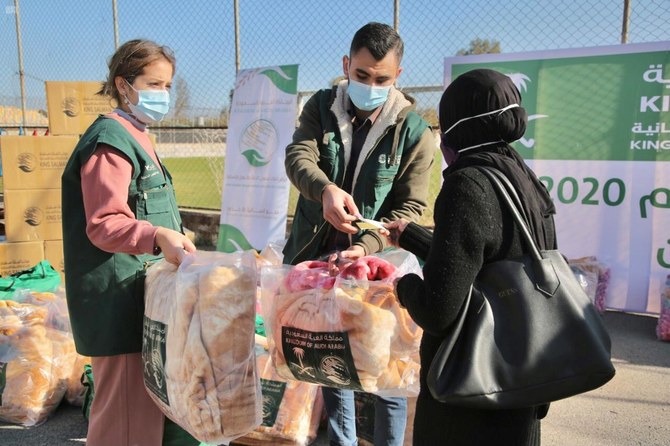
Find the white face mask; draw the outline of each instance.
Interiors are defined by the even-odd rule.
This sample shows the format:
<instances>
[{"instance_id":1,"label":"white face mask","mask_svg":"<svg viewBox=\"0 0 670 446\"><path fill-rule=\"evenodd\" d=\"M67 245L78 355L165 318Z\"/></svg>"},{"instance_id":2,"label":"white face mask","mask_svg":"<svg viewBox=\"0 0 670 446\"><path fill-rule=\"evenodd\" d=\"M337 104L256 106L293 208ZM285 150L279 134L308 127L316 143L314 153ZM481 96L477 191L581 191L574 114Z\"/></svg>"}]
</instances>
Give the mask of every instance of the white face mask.
<instances>
[{"instance_id":1,"label":"white face mask","mask_svg":"<svg viewBox=\"0 0 670 446\"><path fill-rule=\"evenodd\" d=\"M480 114L468 117L463 118L459 120L442 133L446 134L459 124L465 121L477 118L494 114L501 114L506 111L513 108L519 107L519 104L515 103L507 106L503 108Z\"/></svg>"},{"instance_id":2,"label":"white face mask","mask_svg":"<svg viewBox=\"0 0 670 446\"><path fill-rule=\"evenodd\" d=\"M465 121L486 116L495 114L499 115L508 110L514 108L519 107L519 104L513 103L503 108L460 119L441 134L445 135L452 130L459 124ZM466 147L458 150L459 153L464 151L499 142L503 142L503 140L496 140L475 145L475 146Z\"/></svg>"}]
</instances>

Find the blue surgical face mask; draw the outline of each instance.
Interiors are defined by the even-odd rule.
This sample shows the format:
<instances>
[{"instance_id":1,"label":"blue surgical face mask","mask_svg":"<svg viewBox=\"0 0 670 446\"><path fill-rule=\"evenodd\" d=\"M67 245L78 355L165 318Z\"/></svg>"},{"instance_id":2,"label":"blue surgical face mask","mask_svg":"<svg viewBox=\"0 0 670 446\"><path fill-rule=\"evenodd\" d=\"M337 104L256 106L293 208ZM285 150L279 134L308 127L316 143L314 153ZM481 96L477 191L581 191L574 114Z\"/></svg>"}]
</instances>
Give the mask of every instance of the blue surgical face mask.
<instances>
[{"instance_id":1,"label":"blue surgical face mask","mask_svg":"<svg viewBox=\"0 0 670 446\"><path fill-rule=\"evenodd\" d=\"M352 79L349 80L348 93L350 98L355 106L359 109L367 111L373 110L384 104L386 102L391 86L380 87L372 86L358 82Z\"/></svg>"},{"instance_id":2,"label":"blue surgical face mask","mask_svg":"<svg viewBox=\"0 0 670 446\"><path fill-rule=\"evenodd\" d=\"M170 99L168 90L136 90L131 84L126 81L130 87L138 93L138 101L135 105L126 97L128 106L135 117L143 123L158 122L162 120L168 112Z\"/></svg>"}]
</instances>

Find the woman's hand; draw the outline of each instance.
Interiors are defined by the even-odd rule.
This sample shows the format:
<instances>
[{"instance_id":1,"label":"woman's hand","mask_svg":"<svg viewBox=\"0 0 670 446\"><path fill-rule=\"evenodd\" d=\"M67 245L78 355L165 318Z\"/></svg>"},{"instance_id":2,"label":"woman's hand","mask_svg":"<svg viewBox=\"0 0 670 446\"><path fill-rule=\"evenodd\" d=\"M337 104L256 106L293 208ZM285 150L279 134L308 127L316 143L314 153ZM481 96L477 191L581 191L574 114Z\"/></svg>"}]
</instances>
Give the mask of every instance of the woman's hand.
<instances>
[{"instance_id":1,"label":"woman's hand","mask_svg":"<svg viewBox=\"0 0 670 446\"><path fill-rule=\"evenodd\" d=\"M177 266L181 263L184 257L188 253L194 253L196 249L195 245L184 235L177 231L162 227L158 227L155 237L155 244L162 252L166 261Z\"/></svg>"},{"instance_id":2,"label":"woman's hand","mask_svg":"<svg viewBox=\"0 0 670 446\"><path fill-rule=\"evenodd\" d=\"M363 247L359 245L353 245L346 250L331 254L328 258L328 263L329 275L334 276L338 275L340 271L354 261L366 255Z\"/></svg>"},{"instance_id":3,"label":"woman's hand","mask_svg":"<svg viewBox=\"0 0 670 446\"><path fill-rule=\"evenodd\" d=\"M384 223L384 227L390 232L387 237L392 245L399 248L399 239L402 233L410 222L402 218L399 219L388 223Z\"/></svg>"}]
</instances>

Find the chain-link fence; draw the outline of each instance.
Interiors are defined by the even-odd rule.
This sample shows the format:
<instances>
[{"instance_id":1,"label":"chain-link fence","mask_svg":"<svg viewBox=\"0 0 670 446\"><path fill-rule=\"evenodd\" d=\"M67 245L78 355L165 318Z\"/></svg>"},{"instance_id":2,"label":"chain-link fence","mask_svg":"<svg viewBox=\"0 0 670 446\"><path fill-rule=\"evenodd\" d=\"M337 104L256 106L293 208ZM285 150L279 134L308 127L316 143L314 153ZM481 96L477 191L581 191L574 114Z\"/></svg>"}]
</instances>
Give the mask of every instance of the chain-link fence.
<instances>
[{"instance_id":1,"label":"chain-link fence","mask_svg":"<svg viewBox=\"0 0 670 446\"><path fill-rule=\"evenodd\" d=\"M155 129L159 153L173 172L180 206L220 209L227 117L236 70L261 66L299 64L298 88L303 99L315 90L329 86L342 72L342 61L355 31L370 20L396 25L405 43L404 70L397 85L416 96L419 110L432 124L436 124L435 108L441 95L444 57L495 47L505 53L662 41L670 38L670 0L497 1L487 0L455 0L427 2L418 0L322 1L273 0L201 1L60 0L0 0L0 126L9 132L44 130L47 122L44 80L102 80L106 74L106 61L118 44L133 38L149 38L174 49L178 61L173 95L179 103L165 122ZM439 187L440 160L435 164L433 198Z\"/></svg>"}]
</instances>

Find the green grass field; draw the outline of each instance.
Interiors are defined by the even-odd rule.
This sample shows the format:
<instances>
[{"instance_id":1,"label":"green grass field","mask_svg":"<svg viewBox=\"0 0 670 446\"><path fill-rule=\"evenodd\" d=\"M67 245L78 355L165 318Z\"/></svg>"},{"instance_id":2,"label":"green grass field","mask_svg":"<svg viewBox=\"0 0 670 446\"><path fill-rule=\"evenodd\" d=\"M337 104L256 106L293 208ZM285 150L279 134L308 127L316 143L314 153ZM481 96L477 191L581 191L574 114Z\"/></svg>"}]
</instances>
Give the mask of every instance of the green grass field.
<instances>
[{"instance_id":1,"label":"green grass field","mask_svg":"<svg viewBox=\"0 0 670 446\"><path fill-rule=\"evenodd\" d=\"M220 210L221 206L222 179L225 163L223 157L214 158L198 157L191 157L187 158L176 158L162 159L172 176L175 189L180 207ZM441 154L438 150L431 174L429 204L421 223L427 225L433 225L433 205L441 184ZM293 215L298 198L297 190L291 186L288 208L288 214Z\"/></svg>"},{"instance_id":2,"label":"green grass field","mask_svg":"<svg viewBox=\"0 0 670 446\"><path fill-rule=\"evenodd\" d=\"M179 206L189 208L202 208L216 210L221 210L222 186L222 181L225 164L224 157L189 157L187 158L171 158L162 160L172 176ZM288 209L291 216L297 203L297 190L291 186Z\"/></svg>"},{"instance_id":3,"label":"green grass field","mask_svg":"<svg viewBox=\"0 0 670 446\"><path fill-rule=\"evenodd\" d=\"M218 175L215 171L218 166L224 167L223 157L212 158L202 157L190 157L186 158L171 158L162 160L172 176L178 202L181 207L214 209L220 211L221 203L221 185L216 179L222 177L222 173Z\"/></svg>"},{"instance_id":4,"label":"green grass field","mask_svg":"<svg viewBox=\"0 0 670 446\"><path fill-rule=\"evenodd\" d=\"M216 210L220 210L221 206L222 181L225 163L223 157L189 157L187 158L168 158L162 160L172 176L179 206L186 208L198 208ZM438 150L431 174L429 204L421 223L429 226L433 224L433 205L440 187L441 175L441 154ZM297 190L291 186L288 208L288 214L293 215L298 198ZM0 175L0 191L3 190L3 179Z\"/></svg>"}]
</instances>

